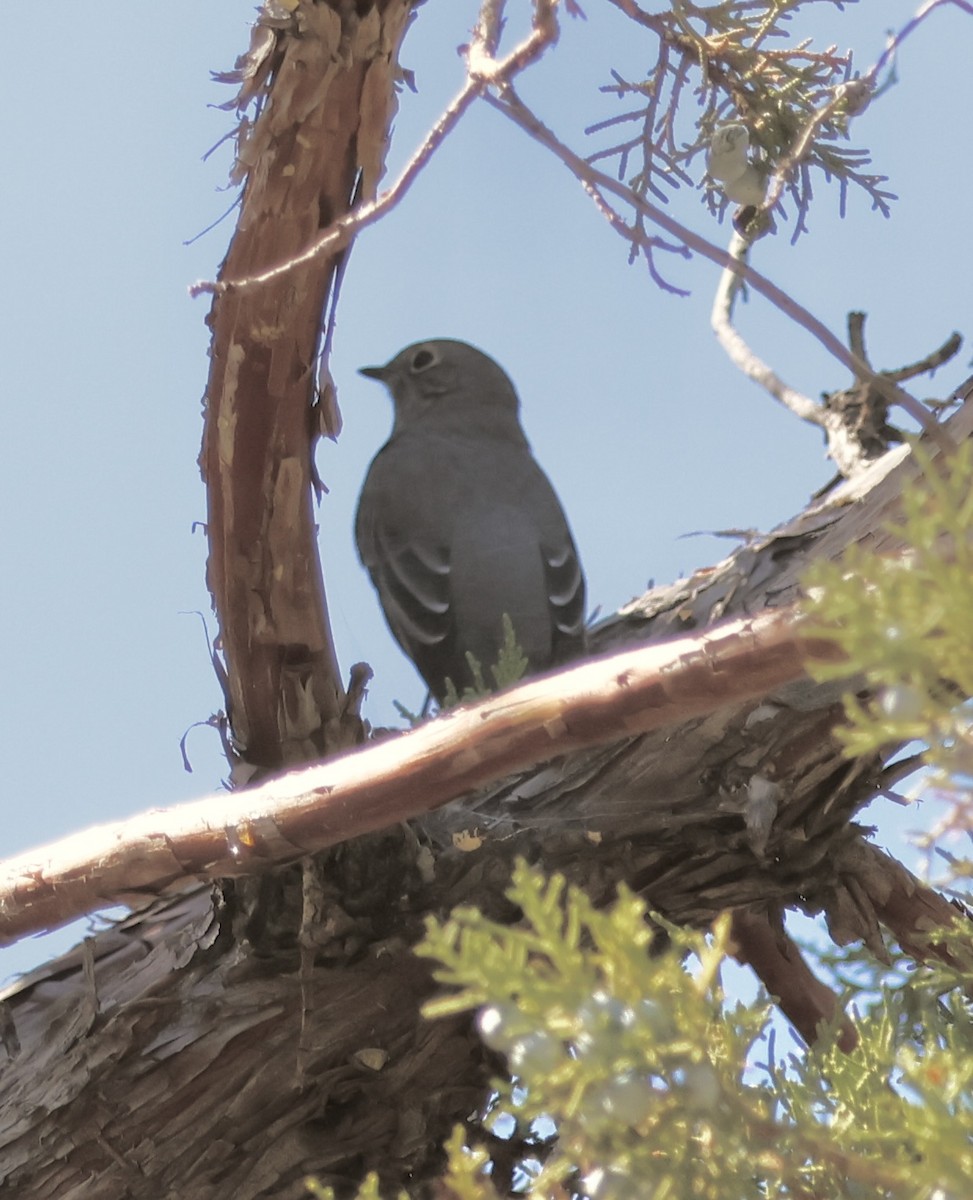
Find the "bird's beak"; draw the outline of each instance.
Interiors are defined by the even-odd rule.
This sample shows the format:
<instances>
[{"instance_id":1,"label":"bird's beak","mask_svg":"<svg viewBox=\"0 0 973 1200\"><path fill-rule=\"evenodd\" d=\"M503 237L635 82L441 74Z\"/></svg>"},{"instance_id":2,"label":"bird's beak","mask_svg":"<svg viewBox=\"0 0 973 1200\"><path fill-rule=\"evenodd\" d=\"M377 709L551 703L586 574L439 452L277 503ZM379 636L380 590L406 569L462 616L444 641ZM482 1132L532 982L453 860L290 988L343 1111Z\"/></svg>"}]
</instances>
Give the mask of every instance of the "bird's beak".
<instances>
[{"instance_id":1,"label":"bird's beak","mask_svg":"<svg viewBox=\"0 0 973 1200\"><path fill-rule=\"evenodd\" d=\"M389 369L386 364L385 366L366 366L359 369L358 373L364 376L384 382L389 378Z\"/></svg>"}]
</instances>

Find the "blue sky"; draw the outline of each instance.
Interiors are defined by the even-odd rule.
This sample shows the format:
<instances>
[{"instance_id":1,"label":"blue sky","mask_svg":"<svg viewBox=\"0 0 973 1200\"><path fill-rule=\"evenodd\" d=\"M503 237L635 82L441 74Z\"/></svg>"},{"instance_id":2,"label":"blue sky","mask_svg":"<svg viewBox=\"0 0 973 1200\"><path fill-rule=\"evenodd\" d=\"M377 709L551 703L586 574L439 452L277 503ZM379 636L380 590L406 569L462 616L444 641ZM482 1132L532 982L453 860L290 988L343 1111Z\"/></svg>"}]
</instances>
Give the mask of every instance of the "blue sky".
<instances>
[{"instance_id":1,"label":"blue sky","mask_svg":"<svg viewBox=\"0 0 973 1200\"><path fill-rule=\"evenodd\" d=\"M6 62L6 153L0 195L5 312L0 339L5 585L0 596L5 631L2 739L7 814L0 853L13 854L87 825L210 793L224 773L216 737L203 729L188 737L194 774L183 771L178 739L221 704L198 615L210 609L203 580L205 499L196 464L207 366L206 299L190 300L188 284L214 274L232 230L232 217L197 238L230 204L227 146L202 160L234 120L216 107L232 94L208 74L229 67L247 42L251 0L118 6L104 22L74 0L52 0L31 10L29 39ZM567 509L587 571L590 602L608 612L642 590L724 557L726 542L679 536L695 529L772 526L796 512L831 474L818 437L735 372L715 342L707 322L717 271L701 259L666 264L673 279L693 293L681 300L656 289L565 170L491 109L479 105L448 140L400 208L358 240L344 286L333 362L346 426L339 442L322 446L318 464L330 491L319 511L327 590L342 667L366 658L376 671L366 713L375 724L394 720L393 697L418 708L423 688L389 637L351 541L352 512L367 463L387 435L391 410L382 389L355 373L423 336L454 336L475 342L505 365L520 389L527 432ZM968 70L973 18L945 7L907 42L899 59L899 83L870 108L853 130L900 197L888 222L856 194L840 222L835 191L820 184L808 235L793 248L784 236L762 242L754 263L840 333L849 308L865 309L874 364L889 367L921 356L955 329L969 333L970 193ZM588 22L566 20L561 43L523 84L523 95L570 141L612 104L596 91L614 65L637 72L643 53L614 9L588 0ZM475 2L423 5L402 51L420 92L402 94L389 163L394 174L463 79L456 47L468 38ZM844 369L763 301L753 300L739 320L755 349L794 385L813 395L846 383ZM841 13L821 3L793 31L854 48L863 68L882 51L885 28L903 25L918 0L864 1ZM728 238L691 190L671 201L672 214L719 243ZM942 394L962 378L971 354L966 346L959 361L918 394ZM43 955L31 943L3 954L0 977Z\"/></svg>"}]
</instances>

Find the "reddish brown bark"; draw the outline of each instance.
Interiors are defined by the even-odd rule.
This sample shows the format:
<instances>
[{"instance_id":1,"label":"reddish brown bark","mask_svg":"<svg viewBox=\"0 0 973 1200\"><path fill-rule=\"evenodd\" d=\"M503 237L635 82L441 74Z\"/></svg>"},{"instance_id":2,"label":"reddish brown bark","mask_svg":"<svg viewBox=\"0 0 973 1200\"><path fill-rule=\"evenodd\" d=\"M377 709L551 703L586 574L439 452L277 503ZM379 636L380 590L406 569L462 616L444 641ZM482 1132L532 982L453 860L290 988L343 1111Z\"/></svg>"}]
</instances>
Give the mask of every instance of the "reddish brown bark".
<instances>
[{"instance_id":1,"label":"reddish brown bark","mask_svg":"<svg viewBox=\"0 0 973 1200\"><path fill-rule=\"evenodd\" d=\"M733 914L732 933L736 947L734 954L738 961L751 967L762 981L769 994L776 999L782 1011L810 1046L818 1040L821 1026L832 1021L838 1012L838 1002L834 992L814 976L795 943L786 934L779 913L773 917L758 910L738 910ZM851 1021L844 1017L840 1023L837 1041L842 1051L851 1052L858 1044L858 1036Z\"/></svg>"},{"instance_id":2,"label":"reddish brown bark","mask_svg":"<svg viewBox=\"0 0 973 1200\"><path fill-rule=\"evenodd\" d=\"M383 0L373 6L300 2L294 10L291 29L259 27L250 60L243 64L246 96L260 89L247 74L255 72L269 90L258 120L241 146L240 162L253 165L245 184L238 227L219 277L224 289L215 297L210 317L212 341L201 466L207 490L209 554L207 578L219 622L228 715L235 746L243 762L240 778L311 760L360 739L360 721L347 712L330 631L312 507L312 450L319 431L315 392L322 313L333 286L339 253L325 254L262 283L242 283L306 251L321 230L350 209L357 190L365 200L375 194L395 104L393 71L413 0Z\"/></svg>"}]
</instances>

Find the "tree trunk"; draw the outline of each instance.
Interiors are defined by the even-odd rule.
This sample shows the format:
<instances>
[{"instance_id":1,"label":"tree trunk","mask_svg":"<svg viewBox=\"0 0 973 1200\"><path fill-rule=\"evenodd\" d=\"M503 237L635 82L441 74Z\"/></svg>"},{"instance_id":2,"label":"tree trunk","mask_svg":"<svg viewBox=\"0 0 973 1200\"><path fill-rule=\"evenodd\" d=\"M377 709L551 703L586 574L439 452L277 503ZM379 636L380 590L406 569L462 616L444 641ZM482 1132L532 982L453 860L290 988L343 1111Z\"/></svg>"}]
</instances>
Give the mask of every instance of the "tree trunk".
<instances>
[{"instance_id":1,"label":"tree trunk","mask_svg":"<svg viewBox=\"0 0 973 1200\"><path fill-rule=\"evenodd\" d=\"M378 1170L386 1187L401 1186L420 1196L441 1169L441 1140L487 1096L493 1064L465 1021L424 1021L418 1008L434 988L426 965L410 954L426 913L444 914L458 903L473 903L497 919L516 919L502 892L516 854L562 872L604 903L623 879L672 920L700 925L725 908L739 912L740 957L771 980L793 1020L811 1027L828 1012L779 930L779 913L788 906L823 912L838 943L862 937L880 956L882 925L904 943L956 911L864 840L853 814L876 793L882 764L845 761L831 732L842 716L835 686L803 681L760 699L723 707L679 726L571 755L404 825L350 841L302 864L165 899L8 990L0 1029L8 1056L0 1137L0 1175L12 1195L34 1200L177 1196L182 1200L300 1197L307 1172L351 1194L367 1168ZM595 649L667 636L792 599L806 562L864 537L893 549L895 534L879 529L915 468L904 450L896 450L839 493L691 579L651 592L600 627ZM973 432L973 404L967 404L948 425L957 440Z\"/></svg>"}]
</instances>

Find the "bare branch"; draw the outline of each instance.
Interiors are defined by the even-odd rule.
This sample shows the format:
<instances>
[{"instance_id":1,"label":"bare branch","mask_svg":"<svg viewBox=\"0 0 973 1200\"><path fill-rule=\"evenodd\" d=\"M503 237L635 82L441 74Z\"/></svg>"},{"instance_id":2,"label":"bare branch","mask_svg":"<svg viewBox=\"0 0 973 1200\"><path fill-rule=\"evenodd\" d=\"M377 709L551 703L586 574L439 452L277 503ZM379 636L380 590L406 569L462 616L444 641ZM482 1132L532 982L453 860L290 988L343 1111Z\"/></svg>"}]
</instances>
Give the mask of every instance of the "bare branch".
<instances>
[{"instance_id":1,"label":"bare branch","mask_svg":"<svg viewBox=\"0 0 973 1200\"><path fill-rule=\"evenodd\" d=\"M821 426L825 424L823 410L816 402L783 382L777 374L753 352L732 323L734 304L743 284L741 276L735 271L728 268L722 272L715 296L711 317L711 326L732 363L746 375L768 391L772 396L802 420ZM747 262L750 243L743 235L734 232L728 251L730 256L740 262Z\"/></svg>"},{"instance_id":2,"label":"bare branch","mask_svg":"<svg viewBox=\"0 0 973 1200\"><path fill-rule=\"evenodd\" d=\"M321 257L334 253L349 243L358 231L374 223L402 200L428 162L474 101L486 88L511 78L535 61L556 38L557 30L552 16L536 20L534 30L499 63L491 54L498 35L502 4L485 0L475 36L467 50L468 68L467 82L438 118L393 185L382 194L335 221L301 253L288 258L265 271L237 279L198 282L189 289L193 297L206 293L219 294L231 291L242 291L265 284Z\"/></svg>"},{"instance_id":3,"label":"bare branch","mask_svg":"<svg viewBox=\"0 0 973 1200\"><path fill-rule=\"evenodd\" d=\"M668 35L669 29L663 17L649 13L642 9L632 0L609 0L613 5L621 10L627 16L645 27L650 29L662 38Z\"/></svg>"},{"instance_id":4,"label":"bare branch","mask_svg":"<svg viewBox=\"0 0 973 1200\"><path fill-rule=\"evenodd\" d=\"M864 336L864 328L866 317L866 313L853 311L848 314L848 330L849 346L853 354L870 365L870 360L867 353Z\"/></svg>"},{"instance_id":5,"label":"bare branch","mask_svg":"<svg viewBox=\"0 0 973 1200\"><path fill-rule=\"evenodd\" d=\"M886 424L887 402L883 392L857 373L851 389L826 395L824 404L817 402L790 387L752 351L733 324L734 302L742 287L742 280L736 272L724 270L715 295L710 324L732 363L799 418L822 429L826 435L829 454L843 476L850 478L887 449L890 443L901 440L900 434ZM956 333L942 346L915 364L895 371L874 372L867 356L864 337L865 313L851 312L848 318L849 348L854 359L865 364L872 376L896 382L935 368L957 353L961 340ZM745 263L751 242L744 235L734 233L728 254Z\"/></svg>"},{"instance_id":6,"label":"bare branch","mask_svg":"<svg viewBox=\"0 0 973 1200\"><path fill-rule=\"evenodd\" d=\"M733 952L738 961L751 967L763 983L769 994L777 998L780 1008L809 1045L816 1043L821 1025L832 1021L839 1009L838 1000L833 991L815 977L795 943L785 932L779 915L773 921L767 913L748 910L737 910L732 917ZM851 1020L843 1018L837 1044L846 1052L852 1051L858 1044L857 1034Z\"/></svg>"},{"instance_id":7,"label":"bare branch","mask_svg":"<svg viewBox=\"0 0 973 1200\"><path fill-rule=\"evenodd\" d=\"M922 404L886 377L871 370L867 364L852 354L828 328L800 303L755 269L690 229L667 212L591 165L572 151L525 105L511 86L506 85L497 97L485 91L484 100L517 124L553 153L582 184L615 195L633 207L637 212L681 241L691 250L737 275L820 342L830 354L855 375L868 379L889 401L908 412L941 448L948 451L954 448L946 433ZM624 225L632 240L640 237L639 230Z\"/></svg>"},{"instance_id":8,"label":"bare branch","mask_svg":"<svg viewBox=\"0 0 973 1200\"><path fill-rule=\"evenodd\" d=\"M236 781L316 759L331 750L356 744L363 736L360 718L346 706L328 615L313 506L313 450L329 396L315 396L315 367L321 343L322 315L334 293L339 254L297 270L284 286L237 292L221 285L208 317L211 337L200 466L207 492L207 581L219 624L219 652ZM369 27L330 4L300 5L300 12L277 18L262 9L249 56L233 77L244 77L242 91L258 103L259 115L240 137L239 166L246 176L239 222L220 272L225 281L259 274L303 249L316 234L323 214L346 215L359 186L370 197L381 169L395 105L395 55L409 20L408 0L390 0Z\"/></svg>"},{"instance_id":9,"label":"bare branch","mask_svg":"<svg viewBox=\"0 0 973 1200\"><path fill-rule=\"evenodd\" d=\"M901 30L889 37L886 49L867 75L873 82L885 67L892 61L900 46L924 21L937 8L948 6L956 7L973 17L973 4L966 0L927 0Z\"/></svg>"},{"instance_id":10,"label":"bare branch","mask_svg":"<svg viewBox=\"0 0 973 1200\"><path fill-rule=\"evenodd\" d=\"M897 383L917 376L921 374L932 373L951 359L958 353L962 343L962 338L958 332L954 332L940 347L913 363L898 369L883 372L884 376Z\"/></svg>"},{"instance_id":11,"label":"bare branch","mask_svg":"<svg viewBox=\"0 0 973 1200\"><path fill-rule=\"evenodd\" d=\"M473 37L473 44L481 47L483 52L491 58L496 55L502 30L503 20L503 12L506 0L483 0L477 22L474 28Z\"/></svg>"},{"instance_id":12,"label":"bare branch","mask_svg":"<svg viewBox=\"0 0 973 1200\"><path fill-rule=\"evenodd\" d=\"M803 676L805 655L839 661L832 644L802 637L800 613L791 607L750 619L736 620L697 635L596 660L456 710L413 731L252 788L94 828L0 864L0 945L27 933L56 926L98 908L207 879L255 873L416 816L515 772L570 752L682 722L764 693Z\"/></svg>"},{"instance_id":13,"label":"bare branch","mask_svg":"<svg viewBox=\"0 0 973 1200\"><path fill-rule=\"evenodd\" d=\"M301 253L279 263L265 271L234 280L200 281L190 287L190 295L194 297L207 293L217 295L232 291L242 291L265 284L321 257L335 252L348 244L358 231L374 223L404 197L426 164L476 98L483 84L470 79L432 126L422 143L392 186L373 201L367 202L333 223Z\"/></svg>"}]
</instances>

